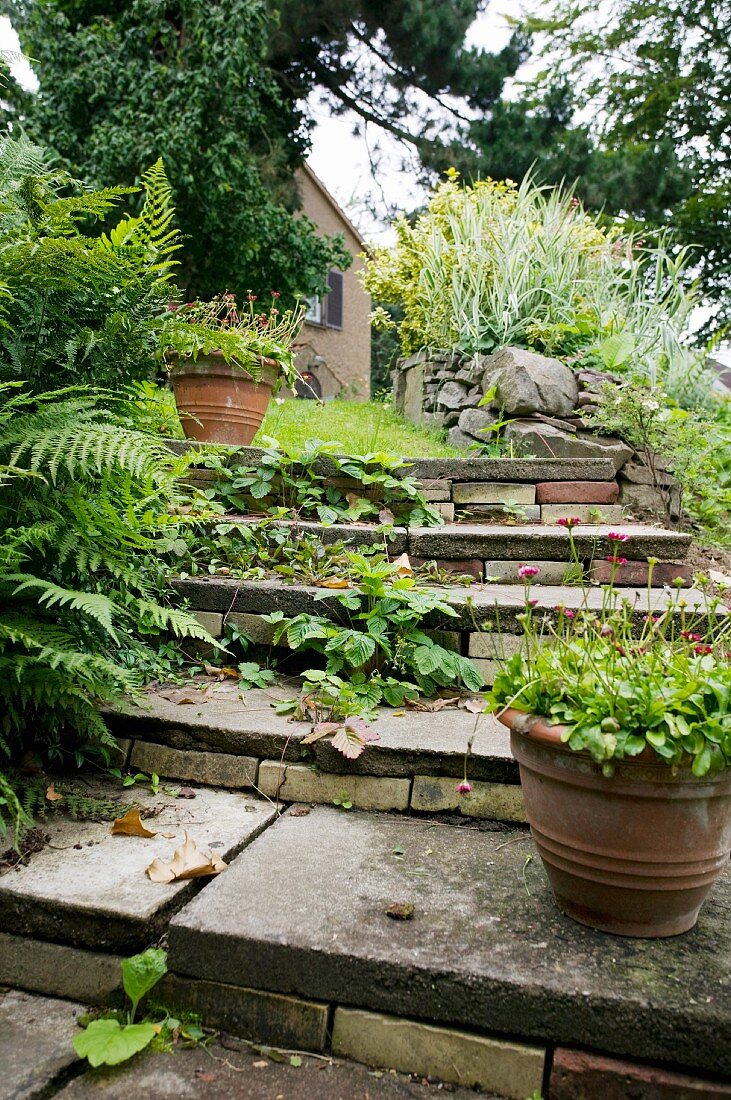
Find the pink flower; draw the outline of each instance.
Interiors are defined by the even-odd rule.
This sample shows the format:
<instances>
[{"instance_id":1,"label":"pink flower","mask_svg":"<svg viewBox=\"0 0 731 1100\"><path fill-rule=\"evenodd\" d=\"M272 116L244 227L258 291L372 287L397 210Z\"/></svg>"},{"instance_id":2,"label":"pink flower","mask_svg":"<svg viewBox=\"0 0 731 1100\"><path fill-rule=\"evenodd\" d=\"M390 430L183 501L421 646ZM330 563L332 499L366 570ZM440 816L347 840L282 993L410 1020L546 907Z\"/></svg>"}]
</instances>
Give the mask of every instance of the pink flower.
<instances>
[{"instance_id":1,"label":"pink flower","mask_svg":"<svg viewBox=\"0 0 731 1100\"><path fill-rule=\"evenodd\" d=\"M613 635L614 631L611 625L606 623L601 626L600 633L601 637L608 637Z\"/></svg>"},{"instance_id":2,"label":"pink flower","mask_svg":"<svg viewBox=\"0 0 731 1100\"><path fill-rule=\"evenodd\" d=\"M539 601L536 599L530 599L526 601L526 605L531 608L535 608L539 605Z\"/></svg>"},{"instance_id":3,"label":"pink flower","mask_svg":"<svg viewBox=\"0 0 731 1100\"><path fill-rule=\"evenodd\" d=\"M694 652L698 655L704 655L712 653L712 647L707 644L700 644L694 646Z\"/></svg>"},{"instance_id":4,"label":"pink flower","mask_svg":"<svg viewBox=\"0 0 731 1100\"><path fill-rule=\"evenodd\" d=\"M271 297L277 299L281 297L281 292L275 291L273 291L275 290L271 291Z\"/></svg>"},{"instance_id":5,"label":"pink flower","mask_svg":"<svg viewBox=\"0 0 731 1100\"><path fill-rule=\"evenodd\" d=\"M700 634L691 632L686 630L681 632L681 637L685 639L700 643L703 640Z\"/></svg>"},{"instance_id":6,"label":"pink flower","mask_svg":"<svg viewBox=\"0 0 731 1100\"><path fill-rule=\"evenodd\" d=\"M251 303L251 302L255 302L257 299L257 295L250 293L246 295L246 300Z\"/></svg>"},{"instance_id":7,"label":"pink flower","mask_svg":"<svg viewBox=\"0 0 731 1100\"><path fill-rule=\"evenodd\" d=\"M458 794L463 795L471 793L472 789L471 785L468 781L464 780L457 785L456 790Z\"/></svg>"},{"instance_id":8,"label":"pink flower","mask_svg":"<svg viewBox=\"0 0 731 1100\"><path fill-rule=\"evenodd\" d=\"M566 618L570 620L575 618L575 612L570 609L563 609L563 613Z\"/></svg>"},{"instance_id":9,"label":"pink flower","mask_svg":"<svg viewBox=\"0 0 731 1100\"><path fill-rule=\"evenodd\" d=\"M624 566L628 564L628 560L624 557L617 557L613 555L607 555L606 560L619 566Z\"/></svg>"},{"instance_id":10,"label":"pink flower","mask_svg":"<svg viewBox=\"0 0 731 1100\"><path fill-rule=\"evenodd\" d=\"M608 540L612 542L622 543L626 543L630 540L630 536L625 533L609 532L607 536Z\"/></svg>"},{"instance_id":11,"label":"pink flower","mask_svg":"<svg viewBox=\"0 0 731 1100\"><path fill-rule=\"evenodd\" d=\"M518 570L518 576L522 579L526 579L534 577L540 573L540 569L534 566L522 565Z\"/></svg>"},{"instance_id":12,"label":"pink flower","mask_svg":"<svg viewBox=\"0 0 731 1100\"><path fill-rule=\"evenodd\" d=\"M562 517L556 520L556 524L560 526L565 527L569 530L582 522L579 517Z\"/></svg>"}]
</instances>

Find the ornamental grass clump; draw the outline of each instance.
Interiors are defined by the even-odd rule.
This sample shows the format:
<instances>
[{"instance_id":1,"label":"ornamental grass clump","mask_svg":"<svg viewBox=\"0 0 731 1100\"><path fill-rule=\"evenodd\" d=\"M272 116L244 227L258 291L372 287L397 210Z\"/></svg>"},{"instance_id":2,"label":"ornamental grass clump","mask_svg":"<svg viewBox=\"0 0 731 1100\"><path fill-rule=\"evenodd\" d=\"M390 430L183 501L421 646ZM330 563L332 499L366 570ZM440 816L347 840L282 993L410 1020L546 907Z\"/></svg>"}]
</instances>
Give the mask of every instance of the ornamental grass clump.
<instances>
[{"instance_id":1,"label":"ornamental grass clump","mask_svg":"<svg viewBox=\"0 0 731 1100\"><path fill-rule=\"evenodd\" d=\"M610 535L611 582L601 590L601 605L592 609L586 587L579 608L541 608L530 594L534 575L523 571L526 605L521 617L526 642L522 650L505 662L488 697L490 706L499 710L514 708L563 727L561 738L573 751L587 751L611 776L614 761L637 756L648 748L674 768L690 765L695 776L712 775L731 765L731 620L718 600L709 596L700 612L690 612L679 580L666 610L646 614L619 594L614 582L627 561L620 553L631 536L613 531ZM647 607L652 608L652 572L657 560L650 558Z\"/></svg>"},{"instance_id":2,"label":"ornamental grass clump","mask_svg":"<svg viewBox=\"0 0 731 1100\"><path fill-rule=\"evenodd\" d=\"M395 223L396 247L377 249L365 265L363 285L376 301L400 307L404 320L397 326L382 306L373 313L374 324L398 329L405 356L423 348L453 350L466 354L490 353L507 344L529 348L541 353L570 357L590 351L598 353L604 366L629 366L655 384L683 353L681 338L693 297L682 287L687 251L670 252L661 244L647 249L618 226L606 228L596 215L587 214L574 196L559 188L540 188L527 176L520 185L486 179L464 187L453 169L434 191L427 206L413 223L401 216Z\"/></svg>"}]
</instances>

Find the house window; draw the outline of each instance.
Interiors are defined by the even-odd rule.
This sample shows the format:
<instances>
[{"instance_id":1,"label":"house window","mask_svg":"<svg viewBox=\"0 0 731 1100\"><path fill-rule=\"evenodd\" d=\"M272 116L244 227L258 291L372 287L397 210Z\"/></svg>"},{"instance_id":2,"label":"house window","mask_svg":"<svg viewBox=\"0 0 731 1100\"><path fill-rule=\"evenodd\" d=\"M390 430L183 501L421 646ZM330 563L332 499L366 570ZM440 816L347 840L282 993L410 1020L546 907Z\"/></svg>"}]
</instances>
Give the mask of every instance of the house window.
<instances>
[{"instance_id":1,"label":"house window","mask_svg":"<svg viewBox=\"0 0 731 1100\"><path fill-rule=\"evenodd\" d=\"M307 310L305 316L306 321L321 326L338 329L343 329L343 273L331 269L327 279L329 290L324 299L315 294L307 299Z\"/></svg>"}]
</instances>

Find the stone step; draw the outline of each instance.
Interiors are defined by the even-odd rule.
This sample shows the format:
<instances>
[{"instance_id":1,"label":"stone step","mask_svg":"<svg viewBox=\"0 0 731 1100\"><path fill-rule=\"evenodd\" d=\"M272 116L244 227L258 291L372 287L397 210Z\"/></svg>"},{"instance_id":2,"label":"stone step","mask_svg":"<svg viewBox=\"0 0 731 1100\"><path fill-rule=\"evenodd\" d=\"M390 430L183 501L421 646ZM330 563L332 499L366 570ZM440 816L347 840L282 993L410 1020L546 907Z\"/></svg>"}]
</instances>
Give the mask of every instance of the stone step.
<instances>
[{"instance_id":1,"label":"stone step","mask_svg":"<svg viewBox=\"0 0 731 1100\"><path fill-rule=\"evenodd\" d=\"M294 802L331 804L346 792L353 805L363 809L439 814L448 813L507 821L525 821L517 765L511 756L508 731L491 715L471 713L454 707L434 712L380 708L371 726L379 738L356 760L347 760L324 740L304 747L301 740L312 730L312 722L294 722L273 712L273 703L298 694L299 682L291 680L274 689L249 691L244 702L224 684L183 692L192 702L181 706L153 690L139 702L104 714L112 733L124 740L130 768L144 773L227 788L249 788L282 804ZM472 792L461 795L456 789L464 774L466 752L470 738L473 744L467 767Z\"/></svg>"},{"instance_id":2,"label":"stone step","mask_svg":"<svg viewBox=\"0 0 731 1100\"><path fill-rule=\"evenodd\" d=\"M199 788L192 800L171 797L162 790L157 796L137 785L131 792L112 782L88 783L88 796L120 800L120 817L126 805L137 804L142 809L144 826L158 835L148 838L111 835L111 821L78 821L59 812L42 823L42 831L49 835L47 845L27 862L0 877L0 931L99 950L130 952L141 948L163 933L172 914L189 900L202 880L190 880L167 884L152 883L144 870L156 857L170 858L187 830L200 847L209 847L225 860L232 858L277 816L273 804L235 792Z\"/></svg>"},{"instance_id":3,"label":"stone step","mask_svg":"<svg viewBox=\"0 0 731 1100\"><path fill-rule=\"evenodd\" d=\"M311 1000L334 1007L334 1041L343 1043L351 1057L376 1046L395 1021L404 1019L470 1031L508 1043L523 1066L555 1045L572 1046L723 1075L731 1073L731 990L728 983L730 878L716 885L694 930L681 937L655 941L610 937L573 923L556 909L539 858L526 831L434 825L430 822L319 807L300 817L288 813L247 848L227 870L170 922L170 966L186 988L202 982L225 998L230 987L247 987ZM414 905L411 919L393 920L387 912L392 905Z\"/></svg>"},{"instance_id":4,"label":"stone step","mask_svg":"<svg viewBox=\"0 0 731 1100\"><path fill-rule=\"evenodd\" d=\"M418 559L440 561L511 561L517 563L536 560L571 562L571 541L566 529L558 524L448 523L440 527L412 528L387 528L371 524L339 524L325 525L309 521L277 521L272 527L315 535L326 545L343 542L354 548L360 546L382 546L392 557L405 552ZM573 529L574 547L580 561L587 566L594 560L603 561L615 548L608 535L616 530L629 535L629 540L621 545L621 556L632 562L645 562L649 556L664 562L683 562L693 541L688 533L640 524L619 521L615 524L583 523ZM258 522L261 517L226 516L225 522L235 528Z\"/></svg>"},{"instance_id":5,"label":"stone step","mask_svg":"<svg viewBox=\"0 0 731 1100\"><path fill-rule=\"evenodd\" d=\"M343 611L334 592L311 585L289 584L281 580L241 581L224 577L184 578L175 582L176 590L193 611L229 617L243 629L256 631L257 623L248 619L239 620L234 616L259 616L281 610L287 617L307 613L343 618ZM486 584L434 586L457 613L454 617L434 615L426 621L428 626L466 633L481 629L497 630L506 634L517 634L522 630L518 617L524 610L524 591L519 584ZM593 586L584 591L577 586L532 584L531 597L537 600L539 609L550 610L560 605L569 609L600 610L607 596L604 587ZM653 588L649 596L646 588L627 587L619 590L615 599L628 602L634 609L639 623L648 612L655 614L671 605L677 592ZM684 589L682 595L688 615L704 615L707 605L705 593L695 589ZM271 636L271 628L262 623L262 632L254 635L255 641L267 641ZM219 625L218 620L210 619L207 623L214 633Z\"/></svg>"}]
</instances>

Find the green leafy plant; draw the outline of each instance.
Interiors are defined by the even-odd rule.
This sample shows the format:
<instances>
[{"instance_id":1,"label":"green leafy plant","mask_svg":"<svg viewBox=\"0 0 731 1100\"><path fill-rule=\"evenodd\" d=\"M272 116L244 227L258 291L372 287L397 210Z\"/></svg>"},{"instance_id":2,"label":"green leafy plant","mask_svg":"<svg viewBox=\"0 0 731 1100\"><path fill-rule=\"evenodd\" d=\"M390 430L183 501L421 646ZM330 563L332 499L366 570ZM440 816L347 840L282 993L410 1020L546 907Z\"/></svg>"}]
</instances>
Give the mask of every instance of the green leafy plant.
<instances>
[{"instance_id":1,"label":"green leafy plant","mask_svg":"<svg viewBox=\"0 0 731 1100\"><path fill-rule=\"evenodd\" d=\"M304 696L312 696L339 716L343 716L344 699L339 695L344 679L350 686L350 713L370 713L381 701L396 707L422 693L429 696L444 688L477 691L484 685L481 675L469 660L441 646L422 629L422 622L430 616L440 619L456 617L456 612L436 591L419 587L413 577L399 575L398 567L392 563L350 555L352 563L358 572L358 588L336 593L324 592L321 598L334 598L346 617L345 624L323 616L300 614L287 620L280 611L264 617L275 626L274 642L284 638L292 650L313 649L325 657L325 670L307 670L304 674Z\"/></svg>"},{"instance_id":2,"label":"green leafy plant","mask_svg":"<svg viewBox=\"0 0 731 1100\"><path fill-rule=\"evenodd\" d=\"M115 743L98 712L98 702L140 689L145 669L152 674L156 666L155 646L164 633L211 640L194 618L164 603L169 583L158 560L161 546L169 546L179 535L181 520L171 512L183 498L177 479L185 467L154 439L119 425L100 395L79 392L28 396L8 385L0 389L0 696L0 751L10 767L30 751L43 763L80 764L92 757L107 763ZM3 782L0 821L10 818L17 827L23 824L20 805Z\"/></svg>"},{"instance_id":3,"label":"green leafy plant","mask_svg":"<svg viewBox=\"0 0 731 1100\"><path fill-rule=\"evenodd\" d=\"M608 535L613 546L611 583L604 589L601 611L590 610L586 596L578 612L559 607L552 616L538 615L530 597L530 584L538 569L525 573L526 605L521 618L527 644L498 671L488 702L493 708L514 707L564 726L563 741L574 751L586 750L611 775L614 760L636 756L648 748L673 767L689 763L695 775L711 774L731 765L731 623L713 598L698 615L688 615L681 587L662 615L648 615L638 632L635 609L615 588L616 577L626 563L620 552L630 536L617 531ZM650 596L654 559L649 559L648 603Z\"/></svg>"},{"instance_id":4,"label":"green leafy plant","mask_svg":"<svg viewBox=\"0 0 731 1100\"><path fill-rule=\"evenodd\" d=\"M139 1004L143 997L152 990L167 972L167 955L162 949L151 948L141 954L123 960L121 965L124 991L131 1004L124 1023L114 1017L104 1017L91 1021L73 1041L74 1048L79 1056L87 1059L92 1066L119 1064L150 1045L159 1030L151 1021L134 1022Z\"/></svg>"},{"instance_id":5,"label":"green leafy plant","mask_svg":"<svg viewBox=\"0 0 731 1100\"><path fill-rule=\"evenodd\" d=\"M218 455L206 458L206 465L215 470L218 480L203 494L212 502L222 502L230 510L269 514L283 519L293 514L302 518L313 517L325 524L374 520L385 524L400 523L409 526L438 525L443 523L439 512L427 503L415 480L403 472L406 463L399 457L382 452L345 456L337 452L344 449L342 444L314 439L298 450L282 449L274 439L254 466L228 465Z\"/></svg>"},{"instance_id":6,"label":"green leafy plant","mask_svg":"<svg viewBox=\"0 0 731 1100\"><path fill-rule=\"evenodd\" d=\"M333 799L333 805L344 810L348 810L352 809L354 804L352 799L346 790L342 790L336 798Z\"/></svg>"}]
</instances>

